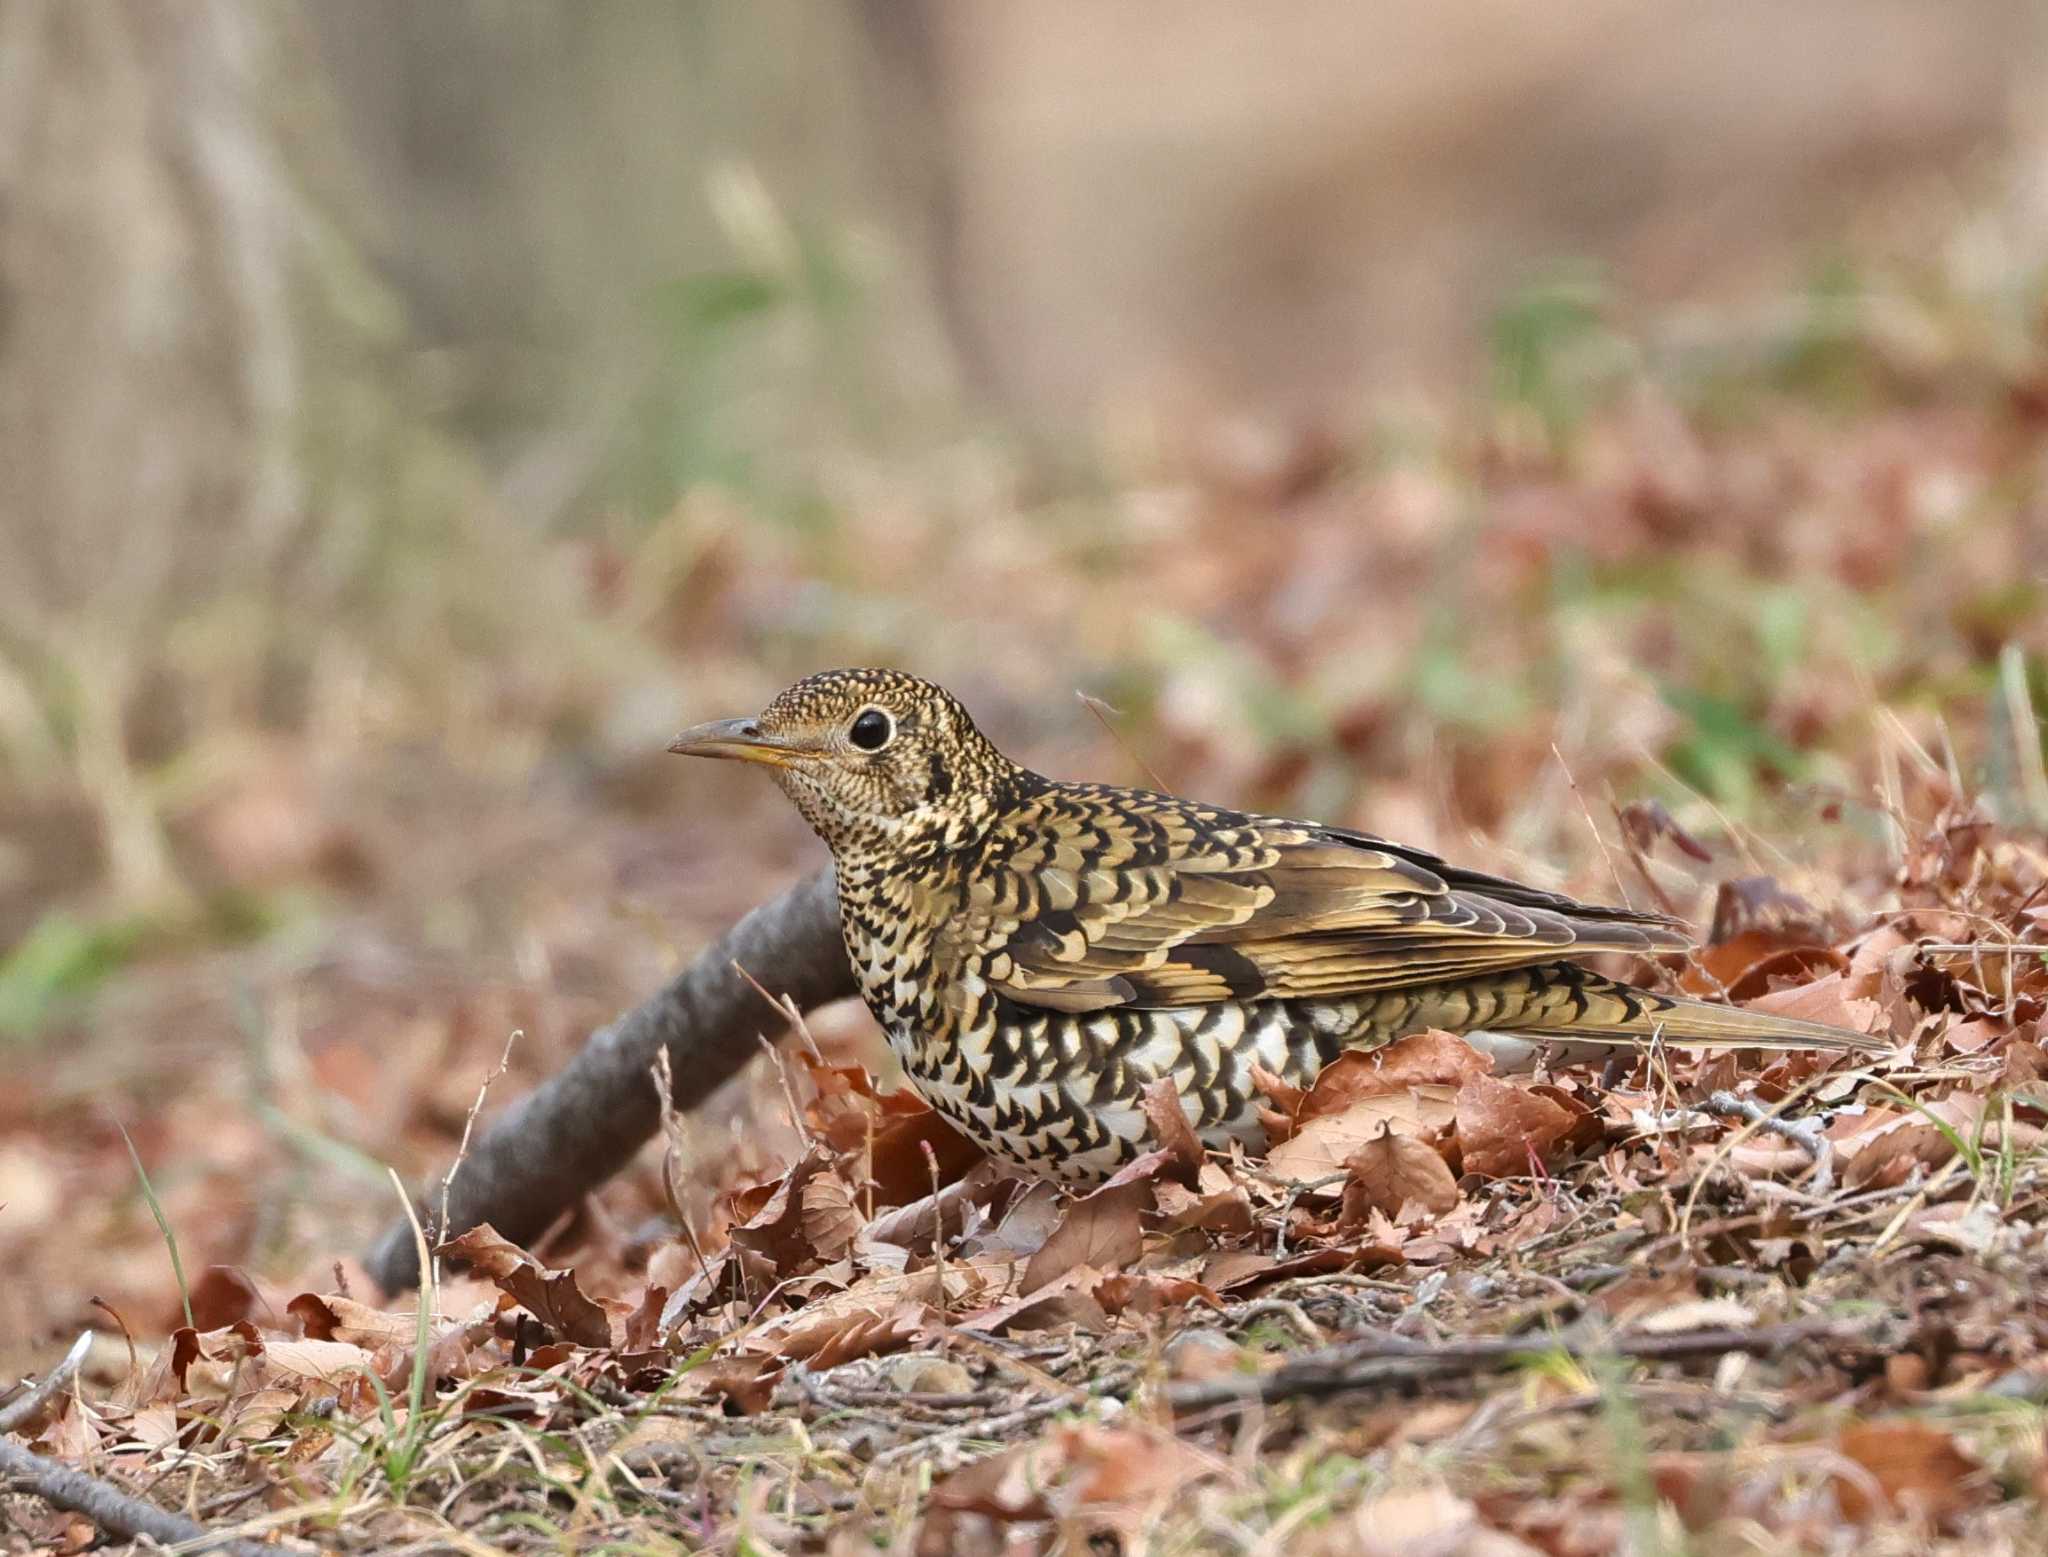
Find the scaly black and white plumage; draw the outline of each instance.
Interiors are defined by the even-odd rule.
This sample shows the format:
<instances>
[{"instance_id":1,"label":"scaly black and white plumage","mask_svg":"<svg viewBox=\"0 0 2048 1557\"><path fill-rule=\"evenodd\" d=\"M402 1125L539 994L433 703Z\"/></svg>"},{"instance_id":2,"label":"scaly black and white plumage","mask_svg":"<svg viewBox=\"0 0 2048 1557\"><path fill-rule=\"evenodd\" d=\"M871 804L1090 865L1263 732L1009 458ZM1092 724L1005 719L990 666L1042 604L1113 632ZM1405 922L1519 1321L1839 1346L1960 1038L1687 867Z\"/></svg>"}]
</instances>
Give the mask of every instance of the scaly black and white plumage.
<instances>
[{"instance_id":1,"label":"scaly black and white plumage","mask_svg":"<svg viewBox=\"0 0 2048 1557\"><path fill-rule=\"evenodd\" d=\"M1594 905L1472 870L1362 832L1208 806L1157 792L1051 780L1005 759L943 688L897 671L839 669L799 681L756 718L699 726L676 738L671 751L764 763L835 856L845 944L864 997L922 1096L992 1154L1048 1176L1083 1181L1106 1176L1148 1142L1142 1092L1162 1075L1174 1078L1190 1121L1208 1142L1258 1138L1254 1064L1302 1086L1345 1048L1372 1048L1426 1027L1634 1044L1876 1051L1874 1041L1830 1027L1650 992L1601 976L1567 959L1590 953L1679 951L1692 943L1682 923L1663 916Z\"/></svg>"}]
</instances>

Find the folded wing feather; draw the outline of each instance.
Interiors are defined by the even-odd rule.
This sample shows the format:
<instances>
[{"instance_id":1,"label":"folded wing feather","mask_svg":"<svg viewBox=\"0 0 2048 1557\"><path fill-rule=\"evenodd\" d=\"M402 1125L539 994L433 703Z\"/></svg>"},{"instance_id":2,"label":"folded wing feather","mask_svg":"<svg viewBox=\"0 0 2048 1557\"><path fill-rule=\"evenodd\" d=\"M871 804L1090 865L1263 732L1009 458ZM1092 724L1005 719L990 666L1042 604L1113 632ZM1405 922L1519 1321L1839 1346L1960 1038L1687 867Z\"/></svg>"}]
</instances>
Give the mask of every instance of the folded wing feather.
<instances>
[{"instance_id":1,"label":"folded wing feather","mask_svg":"<svg viewBox=\"0 0 2048 1557\"><path fill-rule=\"evenodd\" d=\"M1591 905L1500 877L1460 870L1433 856L1363 834L1190 807L1164 825L1134 826L1112 840L1121 847L1078 854L1056 835L1057 817L1049 817L1043 845L1015 849L993 869L1021 872L1029 879L983 884L975 895L1033 905L987 965L994 987L1019 1002L1062 1010L1193 1005L1228 998L1339 996L1478 975L1595 952L1677 950L1692 943L1682 924L1659 916ZM1156 808L1177 804L1166 797L1145 797Z\"/></svg>"}]
</instances>

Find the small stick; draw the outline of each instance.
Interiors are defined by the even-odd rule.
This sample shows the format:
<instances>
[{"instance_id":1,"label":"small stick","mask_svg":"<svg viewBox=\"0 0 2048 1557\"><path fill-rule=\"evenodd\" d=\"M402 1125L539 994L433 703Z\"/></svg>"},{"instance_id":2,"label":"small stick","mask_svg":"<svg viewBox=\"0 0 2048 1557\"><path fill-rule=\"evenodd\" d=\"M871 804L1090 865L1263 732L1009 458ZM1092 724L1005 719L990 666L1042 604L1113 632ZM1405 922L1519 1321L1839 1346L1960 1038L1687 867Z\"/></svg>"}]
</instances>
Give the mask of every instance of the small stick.
<instances>
[{"instance_id":1,"label":"small stick","mask_svg":"<svg viewBox=\"0 0 2048 1557\"><path fill-rule=\"evenodd\" d=\"M1075 1408L1074 1400L1062 1396L1034 1403L1006 1413L960 1424L888 1449L877 1455L872 1462L877 1467L931 1455L943 1447L955 1447L970 1439L998 1440L1013 1430ZM1087 1395L1096 1399L1115 1397L1137 1378L1137 1369L1121 1367L1089 1387Z\"/></svg>"},{"instance_id":2,"label":"small stick","mask_svg":"<svg viewBox=\"0 0 2048 1557\"><path fill-rule=\"evenodd\" d=\"M813 1139L796 1101L787 1066L780 1052L766 1034L757 1034L757 1041L776 1071L792 1125L806 1150L813 1146ZM797 1008L786 996L779 1001L735 959L731 964L735 972L786 1019L792 1022L814 1057L822 1061L822 1056Z\"/></svg>"},{"instance_id":3,"label":"small stick","mask_svg":"<svg viewBox=\"0 0 2048 1557\"><path fill-rule=\"evenodd\" d=\"M823 1065L824 1056L808 1027L804 1014L788 993L778 996L772 993L736 960L731 964L735 972L789 1023L801 1039L813 1059Z\"/></svg>"},{"instance_id":4,"label":"small stick","mask_svg":"<svg viewBox=\"0 0 2048 1557\"><path fill-rule=\"evenodd\" d=\"M80 1366L91 1345L92 1331L82 1331L65 1356L43 1380L28 1389L26 1393L0 1409L0 1436L11 1432L32 1418L43 1404L64 1388Z\"/></svg>"},{"instance_id":5,"label":"small stick","mask_svg":"<svg viewBox=\"0 0 2048 1557\"><path fill-rule=\"evenodd\" d=\"M440 1216L437 1233L444 1237L448 1221L451 1189L457 1174L468 1155L474 1126L493 1083L508 1073L510 1057L515 1043L523 1034L523 1030L515 1029L508 1034L506 1043L496 1064L482 1079L478 1092L467 1114L455 1158L442 1182ZM432 1270L432 1282L437 1287L440 1275L438 1256L434 1256Z\"/></svg>"},{"instance_id":6,"label":"small stick","mask_svg":"<svg viewBox=\"0 0 2048 1557\"><path fill-rule=\"evenodd\" d=\"M1237 1327L1244 1327L1261 1318L1276 1317L1282 1320L1313 1348L1327 1345L1327 1338L1321 1328L1308 1316L1299 1303L1282 1298L1269 1298L1255 1300L1227 1314L1230 1322Z\"/></svg>"},{"instance_id":7,"label":"small stick","mask_svg":"<svg viewBox=\"0 0 2048 1557\"><path fill-rule=\"evenodd\" d=\"M944 1247L947 1237L944 1215L940 1214L935 1220L932 1238L932 1254L938 1289L937 1294L940 1326L949 1326ZM932 1197L935 1205L939 1203L942 1190L940 1165L934 1148L928 1140L919 1139L919 1145L926 1160L932 1185Z\"/></svg>"},{"instance_id":8,"label":"small stick","mask_svg":"<svg viewBox=\"0 0 2048 1557\"><path fill-rule=\"evenodd\" d=\"M1169 786L1112 724L1108 715L1121 712L1104 701L1078 689L1075 694L1127 757L1150 781L1155 790L1169 793Z\"/></svg>"},{"instance_id":9,"label":"small stick","mask_svg":"<svg viewBox=\"0 0 2048 1557\"><path fill-rule=\"evenodd\" d=\"M1265 1375L1168 1384L1164 1402L1175 1411L1195 1411L1236 1404L1272 1404L1288 1399L1326 1396L1376 1386L1490 1371L1517 1365L1522 1359L1560 1349L1577 1359L1606 1354L1648 1361L1673 1360L1738 1353L1765 1357L1804 1341L1841 1339L1855 1333L1840 1320L1813 1320L1746 1329L1716 1328L1666 1334L1643 1334L1577 1339L1562 1337L1467 1337L1432 1343L1411 1342L1390 1335L1373 1337L1295 1359Z\"/></svg>"},{"instance_id":10,"label":"small stick","mask_svg":"<svg viewBox=\"0 0 2048 1557\"><path fill-rule=\"evenodd\" d=\"M1918 947L1920 951L1940 954L1957 955L1973 953L1980 954L1987 950L2004 953L2048 954L2048 943L1980 941L1967 943L1953 942L1921 942Z\"/></svg>"},{"instance_id":11,"label":"small stick","mask_svg":"<svg viewBox=\"0 0 2048 1557\"><path fill-rule=\"evenodd\" d=\"M133 1334L122 1315L101 1297L93 1296L89 1301L91 1306L105 1313L119 1330L126 1347L128 1366L127 1380L132 1381L139 1371L139 1362ZM5 1425L0 1425L0 1433L8 1430ZM344 1287L342 1295L347 1295Z\"/></svg>"},{"instance_id":12,"label":"small stick","mask_svg":"<svg viewBox=\"0 0 2048 1557\"><path fill-rule=\"evenodd\" d=\"M166 1547L176 1546L190 1552L225 1552L234 1557L277 1557L285 1548L269 1543L240 1539L214 1532L193 1521L139 1500L110 1482L46 1458L0 1436L0 1480L13 1490L28 1492L59 1509L84 1515L107 1535L126 1540L145 1538Z\"/></svg>"},{"instance_id":13,"label":"small stick","mask_svg":"<svg viewBox=\"0 0 2048 1557\"><path fill-rule=\"evenodd\" d=\"M1286 1258L1287 1224L1296 1205L1302 1196L1324 1190L1344 1182L1350 1177L1348 1168L1305 1181L1286 1180L1262 1171L1255 1175L1263 1181L1276 1187L1285 1187L1287 1193L1280 1209L1275 1236L1275 1259Z\"/></svg>"},{"instance_id":14,"label":"small stick","mask_svg":"<svg viewBox=\"0 0 2048 1557\"><path fill-rule=\"evenodd\" d=\"M1833 1148L1822 1127L1815 1120L1787 1118L1755 1101L1722 1089L1713 1093L1701 1106L1703 1112L1722 1117L1740 1118L1760 1130L1789 1140L1804 1150L1814 1163L1808 1186L1815 1195L1826 1195L1833 1186Z\"/></svg>"},{"instance_id":15,"label":"small stick","mask_svg":"<svg viewBox=\"0 0 2048 1557\"><path fill-rule=\"evenodd\" d=\"M673 1072L668 1050L664 1047L656 1051L649 1073L657 1092L664 1145L663 1164L663 1187L673 1215L698 1264L699 1273L707 1273L710 1268L676 1184L675 1167L683 1152L682 1120L673 1103Z\"/></svg>"},{"instance_id":16,"label":"small stick","mask_svg":"<svg viewBox=\"0 0 2048 1557\"><path fill-rule=\"evenodd\" d=\"M1676 1234L1682 1245L1689 1247L1693 1214L1701 1196L1714 1172L1730 1155L1740 1142L1761 1127L1756 1121L1746 1123L1718 1146L1713 1155L1693 1180L1678 1221ZM1806 1079L1789 1091L1772 1112L1781 1116L1818 1087L1828 1073L1820 1073Z\"/></svg>"},{"instance_id":17,"label":"small stick","mask_svg":"<svg viewBox=\"0 0 2048 1557\"><path fill-rule=\"evenodd\" d=\"M1580 809L1620 893L1623 907L1633 910L1633 903L1626 884L1575 777L1559 746L1553 741L1551 748L1554 756ZM1644 869L1645 880L1649 881L1648 872ZM1653 892L1657 891L1655 884L1651 882Z\"/></svg>"}]
</instances>

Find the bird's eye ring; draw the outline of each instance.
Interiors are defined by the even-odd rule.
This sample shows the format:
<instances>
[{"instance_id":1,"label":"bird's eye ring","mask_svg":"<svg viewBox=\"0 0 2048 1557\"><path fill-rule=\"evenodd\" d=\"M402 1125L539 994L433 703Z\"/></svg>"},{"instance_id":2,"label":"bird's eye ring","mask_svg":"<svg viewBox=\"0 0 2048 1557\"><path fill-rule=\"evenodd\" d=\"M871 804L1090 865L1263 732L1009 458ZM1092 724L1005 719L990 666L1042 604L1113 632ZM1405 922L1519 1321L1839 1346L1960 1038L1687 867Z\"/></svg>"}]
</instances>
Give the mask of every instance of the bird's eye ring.
<instances>
[{"instance_id":1,"label":"bird's eye ring","mask_svg":"<svg viewBox=\"0 0 2048 1557\"><path fill-rule=\"evenodd\" d=\"M887 745L895 733L895 724L889 714L880 708L870 707L859 712L849 728L848 739L858 749L869 752L877 752Z\"/></svg>"}]
</instances>

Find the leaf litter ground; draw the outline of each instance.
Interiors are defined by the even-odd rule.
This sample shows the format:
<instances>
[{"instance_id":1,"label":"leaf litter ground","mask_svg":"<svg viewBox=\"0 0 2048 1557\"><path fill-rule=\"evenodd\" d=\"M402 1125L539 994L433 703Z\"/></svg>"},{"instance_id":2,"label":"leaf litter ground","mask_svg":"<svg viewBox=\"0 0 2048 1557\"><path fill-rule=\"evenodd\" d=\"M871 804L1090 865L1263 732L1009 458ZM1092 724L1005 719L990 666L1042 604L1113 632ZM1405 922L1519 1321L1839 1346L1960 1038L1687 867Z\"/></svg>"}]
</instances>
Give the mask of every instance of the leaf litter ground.
<instances>
[{"instance_id":1,"label":"leaf litter ground","mask_svg":"<svg viewBox=\"0 0 2048 1557\"><path fill-rule=\"evenodd\" d=\"M2043 1522L2042 1214L2044 850L2040 730L2046 313L1977 305L1951 288L1878 285L1827 336L1840 405L1728 360L1691 386L1659 359L1566 433L1497 425L1271 481L1209 461L1161 468L1106 505L992 506L987 480L844 504L831 544L808 547L702 493L648 526L534 556L500 592L517 632L471 660L449 646L425 695L372 670L389 737L360 754L272 741L258 764L230 726L185 831L207 873L243 892L328 891L316 944L145 946L0 1098L0 1340L12 1371L40 1372L88 1319L99 1333L63 1388L0 1393L1 1441L229 1533L336 1551L430 1550L1682 1552L2040 1550ZM453 1152L480 1075L519 1030L511 1090L670 973L677 940L706 937L816 857L775 797L682 787L591 726L651 653L683 664L708 716L821 664L897 660L952 681L1059 772L1132 778L1125 734L1184 792L1370 827L1530 876L1583 855L1600 795L1658 786L1688 826L1650 800L1623 807L1600 890L1683 896L1689 867L1743 856L1696 961L1637 975L1888 1036L1881 1064L1475 1049L1434 1035L1267 1101L1280 1142L1262 1161L1199 1161L1163 1110L1141 1170L1080 1203L998 1176L856 1062L881 1059L860 1017L813 1013L821 1049L671 1128L668 1172L644 1160L531 1252L473 1233L422 1310L378 1295L346 1260L395 1204L381 1161L425 1172ZM193 1323L179 1328L166 1257L110 1114L122 1113L186 1249ZM1127 704L1115 738L1083 749L1027 718L1085 683ZM83 1550L88 1524L16 1493L0 1499L0 1540L10 1550ZM584 570L634 587L539 609L523 585ZM553 731L569 731L571 777L534 783ZM1979 811L1955 775L1966 763L1991 792ZM9 794L0 827L42 814Z\"/></svg>"},{"instance_id":2,"label":"leaf litter ground","mask_svg":"<svg viewBox=\"0 0 2048 1557\"><path fill-rule=\"evenodd\" d=\"M299 1293L268 1313L260 1292L202 1289L201 1311L240 1314L151 1347L98 1349L85 1387L58 1392L14 1427L24 1443L220 1529L340 1550L581 1548L951 1552L1260 1550L1522 1552L2038 1549L2048 1397L2048 1303L2031 1278L2044 1262L2048 848L1985 823L1930 766L1916 779L1926 810L1897 871L1902 910L1836 944L1811 908L1761 880L1724 889L1712 941L1677 980L1896 1040L1875 1064L1785 1055L1563 1054L1426 1033L1333 1064L1306 1092L1267 1080L1268 1156L1205 1155L1165 1096L1149 1100L1157 1149L1078 1198L996 1171L919 1103L800 1040L783 1082L803 1146L786 1173L725 1192L710 1218L630 1254L617 1245L556 1269L482 1228L444 1244L421 1349L418 1314L337 1291ZM19 1497L7 1512L13 1548L83 1549L87 1523ZM1633 847L1658 847L1656 829L1622 827Z\"/></svg>"}]
</instances>

